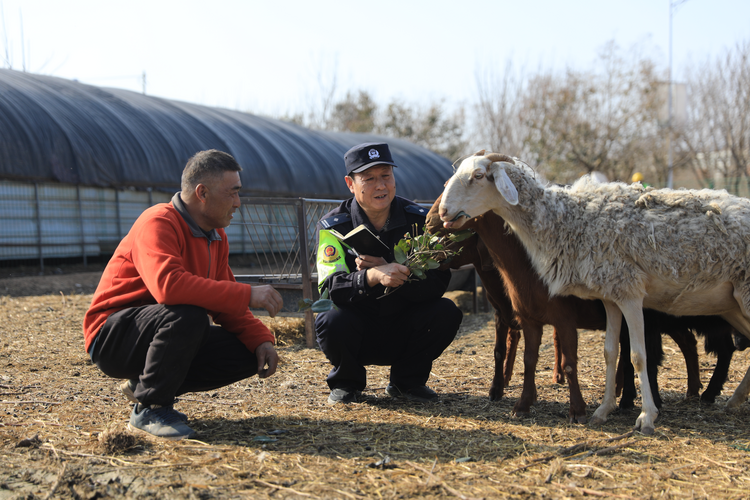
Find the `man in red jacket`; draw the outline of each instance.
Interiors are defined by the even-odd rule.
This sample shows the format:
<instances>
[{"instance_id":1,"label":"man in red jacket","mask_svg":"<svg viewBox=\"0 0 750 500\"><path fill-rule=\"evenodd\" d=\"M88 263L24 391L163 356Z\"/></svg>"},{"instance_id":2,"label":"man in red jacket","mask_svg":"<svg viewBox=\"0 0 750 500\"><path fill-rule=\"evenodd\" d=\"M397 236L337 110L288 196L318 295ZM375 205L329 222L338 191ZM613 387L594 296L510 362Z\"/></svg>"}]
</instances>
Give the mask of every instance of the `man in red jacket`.
<instances>
[{"instance_id":1,"label":"man in red jacket","mask_svg":"<svg viewBox=\"0 0 750 500\"><path fill-rule=\"evenodd\" d=\"M280 294L270 286L252 286L236 282L228 263L229 247L225 231L240 203L240 166L231 155L215 150L199 152L189 160L183 172L181 189L168 204L159 204L144 211L118 246L104 271L83 324L85 347L93 362L108 376L127 379L121 386L123 392L134 404L130 419L130 428L168 439L191 437L196 433L187 425L187 417L173 408L175 397L188 392L212 390L257 374L264 379L276 371L278 356L274 348L274 335L247 308L265 308L272 318L284 306Z\"/></svg>"}]
</instances>

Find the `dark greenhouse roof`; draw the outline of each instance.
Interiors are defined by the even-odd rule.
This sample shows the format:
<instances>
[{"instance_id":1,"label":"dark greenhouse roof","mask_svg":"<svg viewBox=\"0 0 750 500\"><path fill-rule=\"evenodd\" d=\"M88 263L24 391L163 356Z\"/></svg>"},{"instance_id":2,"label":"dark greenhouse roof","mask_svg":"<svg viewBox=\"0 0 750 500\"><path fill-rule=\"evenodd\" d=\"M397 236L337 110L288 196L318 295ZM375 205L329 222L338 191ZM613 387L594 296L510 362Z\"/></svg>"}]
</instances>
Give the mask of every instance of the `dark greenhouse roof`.
<instances>
[{"instance_id":1,"label":"dark greenhouse roof","mask_svg":"<svg viewBox=\"0 0 750 500\"><path fill-rule=\"evenodd\" d=\"M243 195L324 198L346 198L351 196L344 182L343 153L357 143L379 141L388 142L397 165L398 194L411 199L430 200L438 196L452 171L448 160L423 148L402 140L363 134L312 131L294 124L235 111L158 98L120 89L96 87L60 78L0 69L0 179L61 183L120 188L129 186L176 189L186 160L197 151L214 148L233 154L242 167Z\"/></svg>"}]
</instances>

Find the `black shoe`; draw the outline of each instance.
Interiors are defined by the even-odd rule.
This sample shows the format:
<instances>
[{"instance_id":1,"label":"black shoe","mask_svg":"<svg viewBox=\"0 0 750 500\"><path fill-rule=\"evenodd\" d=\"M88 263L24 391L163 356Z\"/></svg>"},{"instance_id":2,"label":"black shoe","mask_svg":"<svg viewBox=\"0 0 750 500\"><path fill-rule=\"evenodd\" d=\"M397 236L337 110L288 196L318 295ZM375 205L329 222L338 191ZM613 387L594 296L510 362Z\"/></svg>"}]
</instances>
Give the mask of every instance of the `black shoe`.
<instances>
[{"instance_id":1,"label":"black shoe","mask_svg":"<svg viewBox=\"0 0 750 500\"><path fill-rule=\"evenodd\" d=\"M408 390L403 391L392 383L389 383L385 390L388 395L394 398L402 398L413 401L422 402L435 402L439 400L438 394L427 386L418 386Z\"/></svg>"},{"instance_id":2,"label":"black shoe","mask_svg":"<svg viewBox=\"0 0 750 500\"><path fill-rule=\"evenodd\" d=\"M349 388L334 388L331 392L328 398L328 402L332 404L341 403L347 404L349 403L356 402L359 391Z\"/></svg>"}]
</instances>

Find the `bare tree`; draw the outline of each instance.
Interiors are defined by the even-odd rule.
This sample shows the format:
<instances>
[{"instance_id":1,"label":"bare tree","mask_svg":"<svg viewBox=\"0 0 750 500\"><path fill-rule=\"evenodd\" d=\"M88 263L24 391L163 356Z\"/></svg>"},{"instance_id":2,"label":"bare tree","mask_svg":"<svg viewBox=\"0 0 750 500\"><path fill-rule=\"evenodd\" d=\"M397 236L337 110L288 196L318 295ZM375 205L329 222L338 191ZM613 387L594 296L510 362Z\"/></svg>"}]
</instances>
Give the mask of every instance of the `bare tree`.
<instances>
[{"instance_id":1,"label":"bare tree","mask_svg":"<svg viewBox=\"0 0 750 500\"><path fill-rule=\"evenodd\" d=\"M360 90L355 94L347 92L346 97L333 105L333 110L327 128L336 131L346 131L362 133L373 132L376 126L376 119L377 105L368 92Z\"/></svg>"},{"instance_id":2,"label":"bare tree","mask_svg":"<svg viewBox=\"0 0 750 500\"><path fill-rule=\"evenodd\" d=\"M491 70L477 73L478 102L475 106L475 121L474 125L479 143L486 145L493 151L520 157L527 157L528 153L524 144L524 140L528 133L521 116L525 86L524 71L516 72L509 58L500 77Z\"/></svg>"},{"instance_id":3,"label":"bare tree","mask_svg":"<svg viewBox=\"0 0 750 500\"><path fill-rule=\"evenodd\" d=\"M424 108L416 105L409 105L399 101L393 101L387 107L377 131L382 134L405 139L429 149L449 159L455 159L468 147L464 135L465 116L463 108L459 108L451 114L444 109L444 102L433 103Z\"/></svg>"},{"instance_id":4,"label":"bare tree","mask_svg":"<svg viewBox=\"0 0 750 500\"><path fill-rule=\"evenodd\" d=\"M600 53L596 71L585 72L568 69L561 75L550 72L537 75L530 79L525 91L521 116L528 130L524 141L533 161L544 166L545 173L551 180L568 183L585 173L602 172L611 180L628 180L636 169L656 170L654 154L649 154L656 142L654 138L658 133L654 119L655 112L649 108L655 104L653 97L656 88L655 65L649 60L637 55L628 60L614 42L609 42Z\"/></svg>"},{"instance_id":5,"label":"bare tree","mask_svg":"<svg viewBox=\"0 0 750 500\"><path fill-rule=\"evenodd\" d=\"M4 10L3 5L0 1L0 23L2 24L3 38L3 66L7 68L12 69L13 66L12 61L11 48L8 39L7 29L5 21Z\"/></svg>"},{"instance_id":6,"label":"bare tree","mask_svg":"<svg viewBox=\"0 0 750 500\"><path fill-rule=\"evenodd\" d=\"M328 128L331 122L335 99L338 93L338 60L334 59L332 67L326 70L324 64L321 59L316 63L312 78L316 84L306 86L307 93L305 97L306 107L305 111L279 117L284 120L293 122L312 129L320 130Z\"/></svg>"},{"instance_id":7,"label":"bare tree","mask_svg":"<svg viewBox=\"0 0 750 500\"><path fill-rule=\"evenodd\" d=\"M740 183L744 181L750 186L748 167L750 163L750 40L739 43L714 61L708 60L699 67L688 73L688 125L680 136L679 148L689 156L689 164L698 182L705 186L714 187L717 180L726 184L721 186L736 194L740 192Z\"/></svg>"}]
</instances>

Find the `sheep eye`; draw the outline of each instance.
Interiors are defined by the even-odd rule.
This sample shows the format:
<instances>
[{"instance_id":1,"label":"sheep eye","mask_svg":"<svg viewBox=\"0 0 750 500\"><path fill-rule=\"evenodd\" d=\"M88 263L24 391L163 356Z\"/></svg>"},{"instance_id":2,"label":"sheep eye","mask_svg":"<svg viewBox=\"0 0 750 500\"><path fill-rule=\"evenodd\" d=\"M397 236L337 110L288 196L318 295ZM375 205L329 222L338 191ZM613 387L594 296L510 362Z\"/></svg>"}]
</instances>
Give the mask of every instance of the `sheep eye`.
<instances>
[{"instance_id":1,"label":"sheep eye","mask_svg":"<svg viewBox=\"0 0 750 500\"><path fill-rule=\"evenodd\" d=\"M484 176L484 174L480 172L478 172L474 174L474 178L477 179L482 179Z\"/></svg>"}]
</instances>

